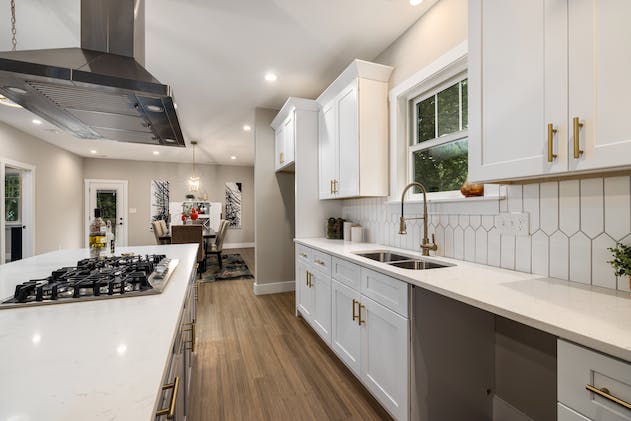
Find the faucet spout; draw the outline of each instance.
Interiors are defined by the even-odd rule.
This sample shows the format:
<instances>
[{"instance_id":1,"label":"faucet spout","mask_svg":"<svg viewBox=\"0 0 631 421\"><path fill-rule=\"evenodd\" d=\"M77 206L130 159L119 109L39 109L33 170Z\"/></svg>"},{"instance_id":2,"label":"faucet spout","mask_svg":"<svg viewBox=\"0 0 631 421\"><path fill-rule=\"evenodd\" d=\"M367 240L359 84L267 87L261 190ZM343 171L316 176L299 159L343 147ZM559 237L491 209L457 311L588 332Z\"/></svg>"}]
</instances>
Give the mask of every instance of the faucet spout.
<instances>
[{"instance_id":1,"label":"faucet spout","mask_svg":"<svg viewBox=\"0 0 631 421\"><path fill-rule=\"evenodd\" d=\"M421 245L420 244L422 255L429 256L429 250L436 251L438 247L435 241L434 235L432 235L432 242L430 243L428 236L428 225L427 218L428 220L427 203L427 191L424 185L418 182L412 182L405 187L402 193L401 202L401 211L399 233L403 235L407 234L404 212L404 206L406 194L409 189L413 187L418 187L421 191L423 195L423 215L421 219L423 219L423 235Z\"/></svg>"}]
</instances>

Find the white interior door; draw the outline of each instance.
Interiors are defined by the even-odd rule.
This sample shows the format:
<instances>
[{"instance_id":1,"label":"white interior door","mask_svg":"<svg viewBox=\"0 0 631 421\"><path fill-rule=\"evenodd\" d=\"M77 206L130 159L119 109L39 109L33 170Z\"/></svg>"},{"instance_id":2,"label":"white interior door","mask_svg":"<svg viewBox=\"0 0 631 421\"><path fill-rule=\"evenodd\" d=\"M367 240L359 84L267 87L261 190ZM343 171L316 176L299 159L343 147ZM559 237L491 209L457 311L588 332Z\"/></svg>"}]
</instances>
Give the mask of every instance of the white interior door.
<instances>
[{"instance_id":1,"label":"white interior door","mask_svg":"<svg viewBox=\"0 0 631 421\"><path fill-rule=\"evenodd\" d=\"M101 215L104 221L111 221L117 247L123 247L128 245L127 188L128 184L127 180L85 180L85 196L86 200L85 213L85 246L88 247L88 239L89 225L94 216L94 208L101 208Z\"/></svg>"},{"instance_id":2,"label":"white interior door","mask_svg":"<svg viewBox=\"0 0 631 421\"><path fill-rule=\"evenodd\" d=\"M22 245L20 258L26 258L34 255L35 216L34 212L35 206L35 167L30 165L0 158L0 264L16 259L15 255L11 254L14 237L13 230L18 229L20 240ZM11 192L7 192L6 187L7 176L18 179L17 186L12 182Z\"/></svg>"}]
</instances>

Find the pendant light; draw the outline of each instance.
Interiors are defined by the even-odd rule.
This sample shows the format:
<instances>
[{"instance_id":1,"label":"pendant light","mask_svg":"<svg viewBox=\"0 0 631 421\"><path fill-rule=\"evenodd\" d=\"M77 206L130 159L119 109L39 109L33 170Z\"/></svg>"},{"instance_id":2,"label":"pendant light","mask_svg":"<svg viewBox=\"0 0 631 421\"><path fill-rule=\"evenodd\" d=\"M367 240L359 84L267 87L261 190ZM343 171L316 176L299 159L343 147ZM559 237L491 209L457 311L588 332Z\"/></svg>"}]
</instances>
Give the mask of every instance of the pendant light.
<instances>
[{"instance_id":1,"label":"pendant light","mask_svg":"<svg viewBox=\"0 0 631 421\"><path fill-rule=\"evenodd\" d=\"M191 141L191 144L193 148L193 171L191 176L188 181L189 187L190 192L195 192L199 191L200 181L199 175L198 177L196 173L195 149L195 148L198 142L196 141Z\"/></svg>"}]
</instances>

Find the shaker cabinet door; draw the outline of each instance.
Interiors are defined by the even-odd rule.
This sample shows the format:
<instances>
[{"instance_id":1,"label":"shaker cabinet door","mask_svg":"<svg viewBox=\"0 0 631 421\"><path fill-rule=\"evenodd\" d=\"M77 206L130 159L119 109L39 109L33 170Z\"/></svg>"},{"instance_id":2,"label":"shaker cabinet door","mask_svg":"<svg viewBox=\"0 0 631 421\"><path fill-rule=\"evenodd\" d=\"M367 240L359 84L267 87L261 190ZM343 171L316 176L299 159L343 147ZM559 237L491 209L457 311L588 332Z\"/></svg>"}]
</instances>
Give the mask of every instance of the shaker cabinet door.
<instances>
[{"instance_id":1,"label":"shaker cabinet door","mask_svg":"<svg viewBox=\"0 0 631 421\"><path fill-rule=\"evenodd\" d=\"M320 199L329 199L334 197L333 189L333 181L337 179L338 165L337 121L337 108L334 101L321 109L319 123L319 195Z\"/></svg>"},{"instance_id":2,"label":"shaker cabinet door","mask_svg":"<svg viewBox=\"0 0 631 421\"><path fill-rule=\"evenodd\" d=\"M569 5L569 118L571 145L570 170L587 170L626 166L631 166L631 125L628 120L631 85L628 79L631 66L631 55L629 51L629 43L631 39L631 26L628 21L631 14L631 3L627 0L570 0ZM574 118L582 125L574 131ZM573 155L575 144L578 154Z\"/></svg>"},{"instance_id":3,"label":"shaker cabinet door","mask_svg":"<svg viewBox=\"0 0 631 421\"><path fill-rule=\"evenodd\" d=\"M339 136L339 175L336 186L336 197L353 197L359 195L359 181L360 173L359 144L358 89L358 81L356 80L341 93L337 100L338 116L337 114L338 123L337 124Z\"/></svg>"},{"instance_id":4,"label":"shaker cabinet door","mask_svg":"<svg viewBox=\"0 0 631 421\"><path fill-rule=\"evenodd\" d=\"M568 136L567 117L567 0L470 0L469 8L469 179L474 182L521 178L557 173L567 171L567 140ZM555 131L548 133L549 123Z\"/></svg>"},{"instance_id":5,"label":"shaker cabinet door","mask_svg":"<svg viewBox=\"0 0 631 421\"><path fill-rule=\"evenodd\" d=\"M311 321L313 316L313 299L312 288L309 287L309 281L308 277L309 275L308 266L298 261L296 263L296 281L298 305L299 311L306 320Z\"/></svg>"},{"instance_id":6,"label":"shaker cabinet door","mask_svg":"<svg viewBox=\"0 0 631 421\"><path fill-rule=\"evenodd\" d=\"M331 342L331 278L314 270L311 275L311 279L313 298L313 311L312 326L329 346Z\"/></svg>"},{"instance_id":7,"label":"shaker cabinet door","mask_svg":"<svg viewBox=\"0 0 631 421\"><path fill-rule=\"evenodd\" d=\"M331 301L332 309L332 325L331 332L332 334L331 345L334 351L343 362L358 376L360 375L360 328L358 323L357 314L360 297L359 293L344 285L334 280L332 282L332 297Z\"/></svg>"}]
</instances>

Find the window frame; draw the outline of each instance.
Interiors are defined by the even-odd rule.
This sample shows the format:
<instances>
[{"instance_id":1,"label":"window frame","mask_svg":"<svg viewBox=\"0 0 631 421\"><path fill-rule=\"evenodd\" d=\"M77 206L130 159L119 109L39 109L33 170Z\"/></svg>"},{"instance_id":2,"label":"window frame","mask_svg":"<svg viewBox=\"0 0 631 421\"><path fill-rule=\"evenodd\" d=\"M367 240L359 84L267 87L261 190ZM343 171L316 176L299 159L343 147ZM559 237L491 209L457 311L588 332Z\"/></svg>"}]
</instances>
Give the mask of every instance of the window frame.
<instances>
[{"instance_id":1,"label":"window frame","mask_svg":"<svg viewBox=\"0 0 631 421\"><path fill-rule=\"evenodd\" d=\"M22 225L22 213L23 191L23 185L22 174L19 172L5 172L5 188L4 201L5 199L4 208L4 214L5 224L8 226L13 226ZM6 212L7 214L6 201L9 199L17 199L18 203L17 220L13 221L8 221ZM9 177L18 177L19 195L18 197L8 196L6 189L6 182Z\"/></svg>"},{"instance_id":2,"label":"window frame","mask_svg":"<svg viewBox=\"0 0 631 421\"><path fill-rule=\"evenodd\" d=\"M423 150L438 146L462 139L467 139L468 144L468 128L464 129L441 136L438 136L438 101L435 102L435 133L436 137L419 143L417 124L418 119L417 110L417 105L423 101L434 96L456 84L460 84L464 80L468 79L468 73L466 68L454 74L444 74L437 77L430 86L424 85L425 89L421 92L413 96L408 95L407 114L408 126L406 143L407 147L406 172L406 179L408 184L414 181L414 153ZM459 189L450 191L432 192L427 193L428 199L438 200L445 199L454 199L462 197ZM459 127L462 127L462 90L460 87L459 92ZM421 201L423 197L422 193L414 193L414 189L410 189L409 200L417 200Z\"/></svg>"}]
</instances>

